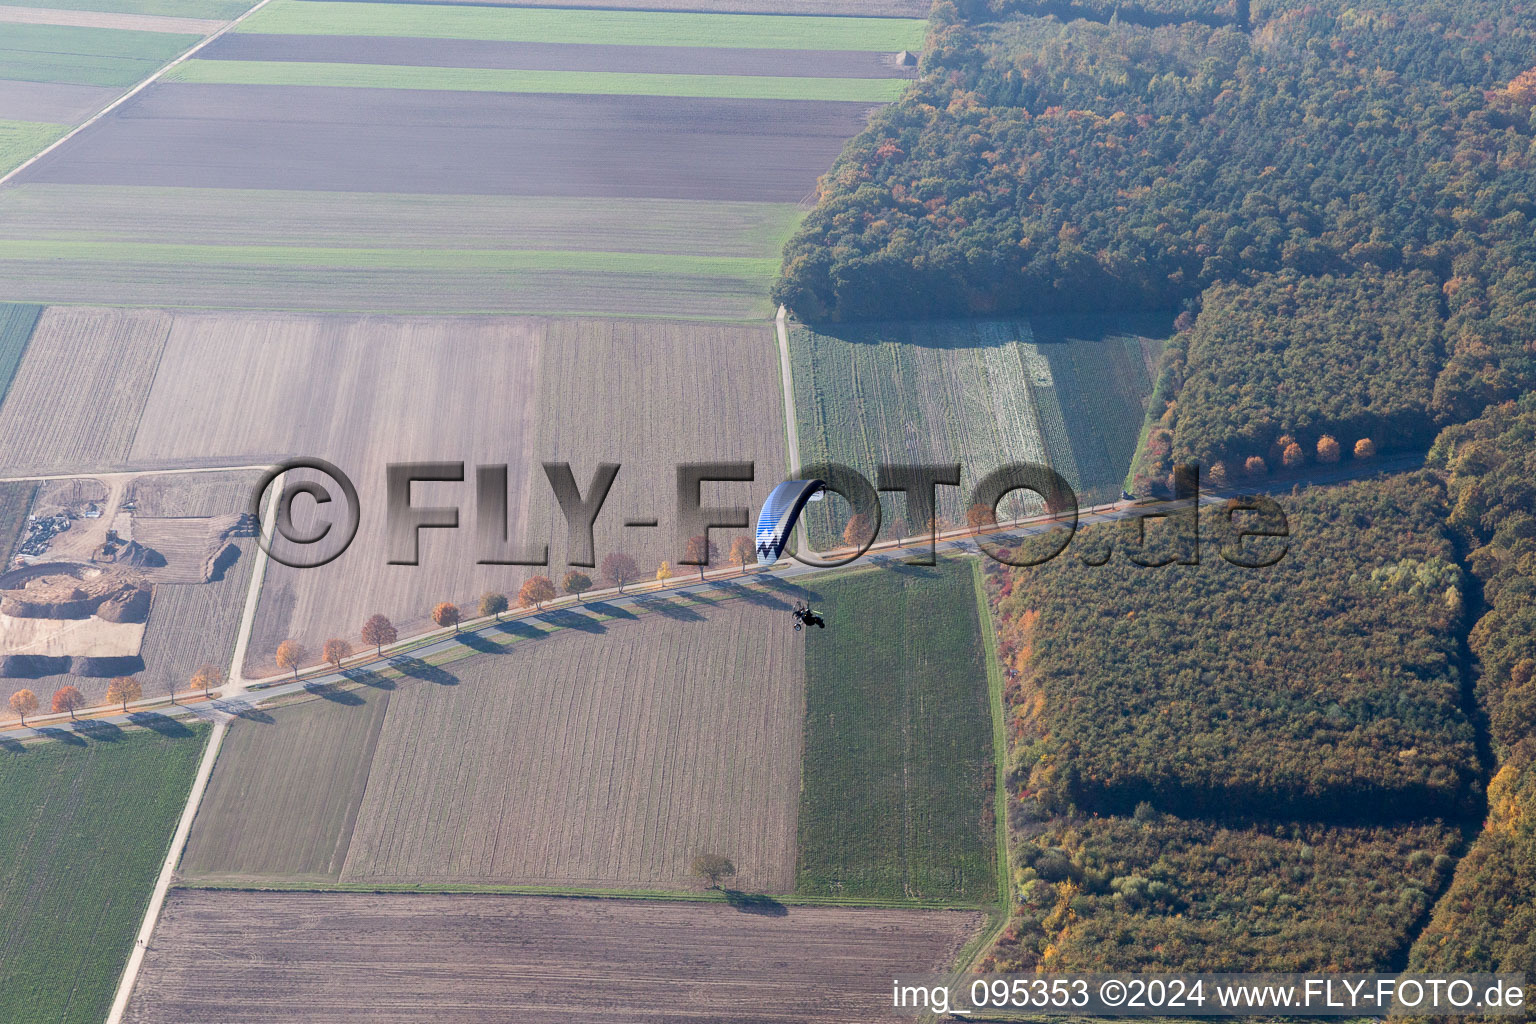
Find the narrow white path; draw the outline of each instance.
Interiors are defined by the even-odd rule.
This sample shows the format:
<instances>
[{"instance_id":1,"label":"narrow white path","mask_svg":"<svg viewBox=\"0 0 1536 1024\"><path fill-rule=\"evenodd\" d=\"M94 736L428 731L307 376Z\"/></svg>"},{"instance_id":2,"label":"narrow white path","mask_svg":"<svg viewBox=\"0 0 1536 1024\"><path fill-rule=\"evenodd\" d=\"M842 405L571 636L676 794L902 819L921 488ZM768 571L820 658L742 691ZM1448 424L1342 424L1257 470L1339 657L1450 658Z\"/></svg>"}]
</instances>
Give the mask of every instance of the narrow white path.
<instances>
[{"instance_id":1,"label":"narrow white path","mask_svg":"<svg viewBox=\"0 0 1536 1024\"><path fill-rule=\"evenodd\" d=\"M266 547L258 539L255 548L253 569L239 626L231 665L227 674L228 685L223 692L226 697L237 696L243 692L247 682L243 674L243 668L266 570L270 560ZM268 504L257 525L258 532L265 537L268 525L274 521L277 503L282 490L282 481L280 477L272 482Z\"/></svg>"},{"instance_id":2,"label":"narrow white path","mask_svg":"<svg viewBox=\"0 0 1536 1024\"><path fill-rule=\"evenodd\" d=\"M255 465L167 468L161 469L151 468L97 472L85 471L62 474L30 475L0 477L0 483L31 482L42 482L81 479L96 479L106 481L143 476L181 475L257 471L265 471L272 468L271 464Z\"/></svg>"},{"instance_id":3,"label":"narrow white path","mask_svg":"<svg viewBox=\"0 0 1536 1024\"><path fill-rule=\"evenodd\" d=\"M782 304L775 319L775 325L780 357L788 451L789 476L794 478L801 472L801 459L794 399L789 347L787 333L787 310Z\"/></svg>"},{"instance_id":4,"label":"narrow white path","mask_svg":"<svg viewBox=\"0 0 1536 1024\"><path fill-rule=\"evenodd\" d=\"M120 1024L126 1009L152 935L209 780L227 727L226 718L215 722L190 793L160 872L142 923L107 1018L107 1024Z\"/></svg>"}]
</instances>

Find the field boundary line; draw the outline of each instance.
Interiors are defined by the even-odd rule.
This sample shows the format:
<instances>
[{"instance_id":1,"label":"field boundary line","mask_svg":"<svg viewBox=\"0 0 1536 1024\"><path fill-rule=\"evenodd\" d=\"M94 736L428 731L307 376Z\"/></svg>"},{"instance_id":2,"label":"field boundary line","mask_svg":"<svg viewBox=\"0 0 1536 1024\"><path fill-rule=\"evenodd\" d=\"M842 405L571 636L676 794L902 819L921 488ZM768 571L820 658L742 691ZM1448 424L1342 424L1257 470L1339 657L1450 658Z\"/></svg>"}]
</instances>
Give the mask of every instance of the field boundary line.
<instances>
[{"instance_id":1,"label":"field boundary line","mask_svg":"<svg viewBox=\"0 0 1536 1024\"><path fill-rule=\"evenodd\" d=\"M271 465L256 465L136 469L128 470L81 471L63 474L42 474L7 477L0 477L0 483L45 482L66 480L111 478L135 476L181 475L207 473L251 472L271 470Z\"/></svg>"},{"instance_id":2,"label":"field boundary line","mask_svg":"<svg viewBox=\"0 0 1536 1024\"><path fill-rule=\"evenodd\" d=\"M227 728L227 722L221 718L214 724L176 830L173 836L133 948L120 980L106 1024L120 1024L125 1012L161 911L209 780Z\"/></svg>"},{"instance_id":3,"label":"field boundary line","mask_svg":"<svg viewBox=\"0 0 1536 1024\"><path fill-rule=\"evenodd\" d=\"M226 696L238 696L244 692L248 683L243 672L243 666L259 603L259 599L269 558L266 545L261 543L258 535L251 577L236 636L231 665L226 676L230 689ZM270 522L274 520L278 500L284 488L273 485L266 512L266 521ZM263 522L258 518L257 528L258 534L265 528Z\"/></svg>"},{"instance_id":4,"label":"field boundary line","mask_svg":"<svg viewBox=\"0 0 1536 1024\"><path fill-rule=\"evenodd\" d=\"M787 309L781 303L775 318L775 327L780 359L787 440L788 465L791 477L798 476L801 469L798 429L796 419L792 373L787 331Z\"/></svg>"},{"instance_id":5,"label":"field boundary line","mask_svg":"<svg viewBox=\"0 0 1536 1024\"><path fill-rule=\"evenodd\" d=\"M165 74L190 58L268 4L271 0L260 0L256 4L212 34L206 36L199 42L163 66L85 121L76 126L60 138L0 178L0 188L9 183L19 174L99 121L157 81Z\"/></svg>"}]
</instances>

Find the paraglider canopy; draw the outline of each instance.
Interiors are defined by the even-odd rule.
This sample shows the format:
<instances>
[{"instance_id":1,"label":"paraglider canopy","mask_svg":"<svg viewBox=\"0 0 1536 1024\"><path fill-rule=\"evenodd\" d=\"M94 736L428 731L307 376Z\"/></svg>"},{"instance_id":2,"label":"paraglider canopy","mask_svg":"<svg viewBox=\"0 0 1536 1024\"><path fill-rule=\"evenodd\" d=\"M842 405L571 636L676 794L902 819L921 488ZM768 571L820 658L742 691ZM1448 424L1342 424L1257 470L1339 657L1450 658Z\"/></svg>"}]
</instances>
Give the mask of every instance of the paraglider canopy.
<instances>
[{"instance_id":1,"label":"paraglider canopy","mask_svg":"<svg viewBox=\"0 0 1536 1024\"><path fill-rule=\"evenodd\" d=\"M785 548L798 518L807 502L818 492L824 489L825 483L818 479L784 481L772 491L761 510L756 530L757 566L765 567L775 563Z\"/></svg>"}]
</instances>

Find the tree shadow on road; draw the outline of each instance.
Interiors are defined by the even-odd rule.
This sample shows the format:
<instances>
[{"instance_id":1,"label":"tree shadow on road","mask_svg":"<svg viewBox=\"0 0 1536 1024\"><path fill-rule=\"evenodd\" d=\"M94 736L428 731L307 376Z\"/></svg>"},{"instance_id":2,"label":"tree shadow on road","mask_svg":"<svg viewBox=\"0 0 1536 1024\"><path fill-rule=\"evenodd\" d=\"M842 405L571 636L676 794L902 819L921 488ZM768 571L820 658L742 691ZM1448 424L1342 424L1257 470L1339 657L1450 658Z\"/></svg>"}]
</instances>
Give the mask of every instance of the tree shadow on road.
<instances>
[{"instance_id":1,"label":"tree shadow on road","mask_svg":"<svg viewBox=\"0 0 1536 1024\"><path fill-rule=\"evenodd\" d=\"M673 599L657 597L636 598L635 606L646 612L653 612L673 620L693 622L705 621L705 616L692 606Z\"/></svg>"},{"instance_id":2,"label":"tree shadow on road","mask_svg":"<svg viewBox=\"0 0 1536 1024\"><path fill-rule=\"evenodd\" d=\"M505 645L496 643L484 636L479 632L459 634L459 642L463 645L483 654L496 654L505 653L507 649Z\"/></svg>"},{"instance_id":3,"label":"tree shadow on road","mask_svg":"<svg viewBox=\"0 0 1536 1024\"><path fill-rule=\"evenodd\" d=\"M26 749L25 745L14 739L6 737L0 737L0 750L12 753L24 753Z\"/></svg>"},{"instance_id":4,"label":"tree shadow on road","mask_svg":"<svg viewBox=\"0 0 1536 1024\"><path fill-rule=\"evenodd\" d=\"M634 620L639 617L627 609L605 602L593 602L584 605L585 608L598 615L616 619Z\"/></svg>"},{"instance_id":5,"label":"tree shadow on road","mask_svg":"<svg viewBox=\"0 0 1536 1024\"><path fill-rule=\"evenodd\" d=\"M716 585L723 596L732 599L741 600L752 605L786 611L790 610L792 605L771 593L734 581L718 581Z\"/></svg>"},{"instance_id":6,"label":"tree shadow on road","mask_svg":"<svg viewBox=\"0 0 1536 1024\"><path fill-rule=\"evenodd\" d=\"M274 724L275 720L272 716L247 702L239 700L217 700L212 703L215 708L245 720L256 722L262 724Z\"/></svg>"},{"instance_id":7,"label":"tree shadow on road","mask_svg":"<svg viewBox=\"0 0 1536 1024\"><path fill-rule=\"evenodd\" d=\"M345 706L360 706L365 703L364 699L351 691L339 688L338 684L314 684L306 683L303 688L306 692Z\"/></svg>"},{"instance_id":8,"label":"tree shadow on road","mask_svg":"<svg viewBox=\"0 0 1536 1024\"><path fill-rule=\"evenodd\" d=\"M55 740L72 745L83 747L87 745L86 740L71 730L48 726L50 727L38 727L34 730L42 737Z\"/></svg>"},{"instance_id":9,"label":"tree shadow on road","mask_svg":"<svg viewBox=\"0 0 1536 1024\"><path fill-rule=\"evenodd\" d=\"M760 574L756 581L766 587L785 595L788 595L801 600L807 600L820 596L815 590L766 574Z\"/></svg>"},{"instance_id":10,"label":"tree shadow on road","mask_svg":"<svg viewBox=\"0 0 1536 1024\"><path fill-rule=\"evenodd\" d=\"M371 669L355 668L342 671L342 676L350 681L356 682L381 690L395 690L395 681Z\"/></svg>"},{"instance_id":11,"label":"tree shadow on road","mask_svg":"<svg viewBox=\"0 0 1536 1024\"><path fill-rule=\"evenodd\" d=\"M193 735L192 731L182 722L158 712L136 712L129 715L130 724L148 729L164 736L175 738L185 738Z\"/></svg>"},{"instance_id":12,"label":"tree shadow on road","mask_svg":"<svg viewBox=\"0 0 1536 1024\"><path fill-rule=\"evenodd\" d=\"M567 609L556 609L542 614L539 618L557 628L565 628L593 634L606 633L606 626L594 617Z\"/></svg>"},{"instance_id":13,"label":"tree shadow on road","mask_svg":"<svg viewBox=\"0 0 1536 1024\"><path fill-rule=\"evenodd\" d=\"M123 732L119 726L110 722L99 720L92 721L79 721L73 724L73 728L76 733L98 742L114 742L122 738Z\"/></svg>"},{"instance_id":14,"label":"tree shadow on road","mask_svg":"<svg viewBox=\"0 0 1536 1024\"><path fill-rule=\"evenodd\" d=\"M445 686L456 685L460 682L456 676L419 658L407 656L391 659L391 664L404 675Z\"/></svg>"},{"instance_id":15,"label":"tree shadow on road","mask_svg":"<svg viewBox=\"0 0 1536 1024\"><path fill-rule=\"evenodd\" d=\"M767 895L761 894L751 894L740 891L727 889L725 893L727 903L740 912L762 916L781 917L788 916L789 910L783 903Z\"/></svg>"},{"instance_id":16,"label":"tree shadow on road","mask_svg":"<svg viewBox=\"0 0 1536 1024\"><path fill-rule=\"evenodd\" d=\"M522 638L535 638L544 635L544 631L522 620L509 620L497 624L491 628L499 632L512 636Z\"/></svg>"}]
</instances>

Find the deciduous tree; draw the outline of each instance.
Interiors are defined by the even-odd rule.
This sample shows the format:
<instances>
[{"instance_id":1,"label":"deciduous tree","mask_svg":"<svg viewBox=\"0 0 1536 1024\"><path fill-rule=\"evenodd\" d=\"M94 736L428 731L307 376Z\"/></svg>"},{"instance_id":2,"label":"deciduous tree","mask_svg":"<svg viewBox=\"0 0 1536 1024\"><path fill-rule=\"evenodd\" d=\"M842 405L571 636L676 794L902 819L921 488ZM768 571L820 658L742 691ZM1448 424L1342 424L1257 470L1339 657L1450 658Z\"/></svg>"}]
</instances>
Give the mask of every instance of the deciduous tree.
<instances>
[{"instance_id":1,"label":"deciduous tree","mask_svg":"<svg viewBox=\"0 0 1536 1024\"><path fill-rule=\"evenodd\" d=\"M190 681L193 688L202 689L206 697L211 697L211 690L224 684L224 676L223 671L211 663L204 663L195 670Z\"/></svg>"},{"instance_id":2,"label":"deciduous tree","mask_svg":"<svg viewBox=\"0 0 1536 1024\"><path fill-rule=\"evenodd\" d=\"M1265 461L1262 457L1255 455L1248 458L1245 463L1245 471L1248 476L1253 477L1258 477L1266 475L1268 470Z\"/></svg>"},{"instance_id":3,"label":"deciduous tree","mask_svg":"<svg viewBox=\"0 0 1536 1024\"><path fill-rule=\"evenodd\" d=\"M460 617L460 610L456 605L450 602L441 602L432 609L432 619L440 627L445 628L451 624L454 628L456 633L459 632Z\"/></svg>"},{"instance_id":4,"label":"deciduous tree","mask_svg":"<svg viewBox=\"0 0 1536 1024\"><path fill-rule=\"evenodd\" d=\"M398 638L396 629L390 620L383 615L375 613L362 626L361 638L364 642L374 645L378 655L382 655L382 646L394 644Z\"/></svg>"},{"instance_id":5,"label":"deciduous tree","mask_svg":"<svg viewBox=\"0 0 1536 1024\"><path fill-rule=\"evenodd\" d=\"M1324 464L1331 464L1339 462L1341 457L1341 447L1336 439L1330 435L1324 435L1318 440L1316 448L1318 461Z\"/></svg>"},{"instance_id":6,"label":"deciduous tree","mask_svg":"<svg viewBox=\"0 0 1536 1024\"><path fill-rule=\"evenodd\" d=\"M500 615L508 610L509 604L507 596L497 592L488 592L481 597L479 605L479 613L480 617L493 616L499 621Z\"/></svg>"},{"instance_id":7,"label":"deciduous tree","mask_svg":"<svg viewBox=\"0 0 1536 1024\"><path fill-rule=\"evenodd\" d=\"M639 575L639 567L631 556L621 552L613 552L605 557L601 564L600 573L605 582L618 587L621 594L625 584Z\"/></svg>"},{"instance_id":8,"label":"deciduous tree","mask_svg":"<svg viewBox=\"0 0 1536 1024\"><path fill-rule=\"evenodd\" d=\"M673 577L673 572L668 562L663 561L658 568L656 574L656 579L664 584Z\"/></svg>"},{"instance_id":9,"label":"deciduous tree","mask_svg":"<svg viewBox=\"0 0 1536 1024\"><path fill-rule=\"evenodd\" d=\"M322 650L322 656L325 661L331 663L335 669L339 672L341 668L341 662L353 654L352 646L346 640L339 638L332 638L325 641Z\"/></svg>"},{"instance_id":10,"label":"deciduous tree","mask_svg":"<svg viewBox=\"0 0 1536 1024\"><path fill-rule=\"evenodd\" d=\"M558 594L552 581L547 577L540 575L535 575L526 580L521 587L518 596L520 606L540 608L544 602L554 599Z\"/></svg>"},{"instance_id":11,"label":"deciduous tree","mask_svg":"<svg viewBox=\"0 0 1536 1024\"><path fill-rule=\"evenodd\" d=\"M700 581L703 581L706 566L718 555L718 549L709 539L706 535L699 535L689 539L686 546L684 563L697 565Z\"/></svg>"},{"instance_id":12,"label":"deciduous tree","mask_svg":"<svg viewBox=\"0 0 1536 1024\"><path fill-rule=\"evenodd\" d=\"M1376 455L1376 447L1374 442L1369 438L1361 438L1354 444L1354 457L1357 459L1367 459Z\"/></svg>"},{"instance_id":13,"label":"deciduous tree","mask_svg":"<svg viewBox=\"0 0 1536 1024\"><path fill-rule=\"evenodd\" d=\"M9 705L12 711L20 716L23 727L26 716L35 712L39 706L39 702L34 692L29 689L22 689L12 694L9 700Z\"/></svg>"},{"instance_id":14,"label":"deciduous tree","mask_svg":"<svg viewBox=\"0 0 1536 1024\"><path fill-rule=\"evenodd\" d=\"M87 703L86 699L79 689L72 685L67 685L58 689L53 695L51 703L51 709L53 713L68 713L72 719L76 719L76 710L85 707Z\"/></svg>"},{"instance_id":15,"label":"deciduous tree","mask_svg":"<svg viewBox=\"0 0 1536 1024\"><path fill-rule=\"evenodd\" d=\"M308 655L307 649L298 641L292 639L288 639L280 643L275 654L275 661L278 666L292 671L296 680L298 677L298 670Z\"/></svg>"},{"instance_id":16,"label":"deciduous tree","mask_svg":"<svg viewBox=\"0 0 1536 1024\"><path fill-rule=\"evenodd\" d=\"M859 547L872 539L873 529L873 520L869 514L862 512L856 512L850 518L844 529L842 536L844 543L852 547Z\"/></svg>"},{"instance_id":17,"label":"deciduous tree","mask_svg":"<svg viewBox=\"0 0 1536 1024\"><path fill-rule=\"evenodd\" d=\"M562 587L566 594L576 596L579 600L584 591L591 588L593 584L591 577L586 574L576 570L569 570L562 579Z\"/></svg>"},{"instance_id":18,"label":"deciduous tree","mask_svg":"<svg viewBox=\"0 0 1536 1024\"><path fill-rule=\"evenodd\" d=\"M729 556L731 560L740 566L743 574L747 565L753 559L755 552L752 539L746 536L738 536L732 540Z\"/></svg>"},{"instance_id":19,"label":"deciduous tree","mask_svg":"<svg viewBox=\"0 0 1536 1024\"><path fill-rule=\"evenodd\" d=\"M1286 468L1299 468L1305 461L1304 451L1298 443L1292 441L1283 451L1283 462Z\"/></svg>"},{"instance_id":20,"label":"deciduous tree","mask_svg":"<svg viewBox=\"0 0 1536 1024\"><path fill-rule=\"evenodd\" d=\"M983 528L996 524L997 520L993 509L984 503L978 503L970 507L967 511L967 524L972 530L974 534L979 534Z\"/></svg>"},{"instance_id":21,"label":"deciduous tree","mask_svg":"<svg viewBox=\"0 0 1536 1024\"><path fill-rule=\"evenodd\" d=\"M711 888L718 888L722 879L736 875L736 868L726 856L716 853L703 853L694 859L692 867L694 873L705 879Z\"/></svg>"},{"instance_id":22,"label":"deciduous tree","mask_svg":"<svg viewBox=\"0 0 1536 1024\"><path fill-rule=\"evenodd\" d=\"M127 705L142 698L142 687L136 678L129 676L115 677L109 684L105 695L107 702L117 702L121 704L125 713L128 709Z\"/></svg>"}]
</instances>

